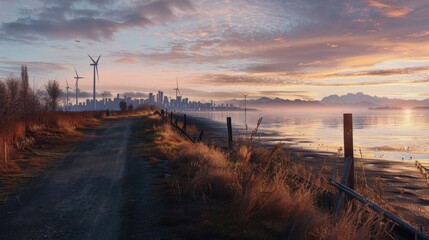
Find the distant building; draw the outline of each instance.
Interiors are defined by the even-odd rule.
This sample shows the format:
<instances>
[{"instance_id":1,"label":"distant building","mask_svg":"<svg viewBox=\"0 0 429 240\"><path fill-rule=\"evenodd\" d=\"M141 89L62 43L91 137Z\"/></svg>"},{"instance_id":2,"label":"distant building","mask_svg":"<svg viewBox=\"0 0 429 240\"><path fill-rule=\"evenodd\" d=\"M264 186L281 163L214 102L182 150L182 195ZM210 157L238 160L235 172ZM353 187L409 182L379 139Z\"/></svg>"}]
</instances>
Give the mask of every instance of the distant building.
<instances>
[{"instance_id":1,"label":"distant building","mask_svg":"<svg viewBox=\"0 0 429 240\"><path fill-rule=\"evenodd\" d=\"M177 96L176 99L172 99L164 95L163 91L157 91L157 94L148 93L148 99L133 99L130 97L124 96L122 99L118 93L115 98L105 98L103 95L103 98L96 100L96 104L97 110L101 111L110 110L120 110L119 102L124 101L129 105L133 105L135 109L140 105L144 104L155 105L160 108L164 109L168 109L170 111L189 111L241 111L242 108L237 107L230 103L221 103L217 104L213 101L205 103L198 101L192 101L188 98L184 98L183 96ZM78 105L69 104L68 109L71 111L92 111L94 105L92 99L86 99L85 102L78 103Z\"/></svg>"},{"instance_id":2,"label":"distant building","mask_svg":"<svg viewBox=\"0 0 429 240\"><path fill-rule=\"evenodd\" d=\"M164 104L163 103L163 92L162 91L158 91L157 98L157 103L160 105Z\"/></svg>"},{"instance_id":3,"label":"distant building","mask_svg":"<svg viewBox=\"0 0 429 240\"><path fill-rule=\"evenodd\" d=\"M154 97L153 93L149 93L148 100L148 104L155 104L155 95Z\"/></svg>"}]
</instances>

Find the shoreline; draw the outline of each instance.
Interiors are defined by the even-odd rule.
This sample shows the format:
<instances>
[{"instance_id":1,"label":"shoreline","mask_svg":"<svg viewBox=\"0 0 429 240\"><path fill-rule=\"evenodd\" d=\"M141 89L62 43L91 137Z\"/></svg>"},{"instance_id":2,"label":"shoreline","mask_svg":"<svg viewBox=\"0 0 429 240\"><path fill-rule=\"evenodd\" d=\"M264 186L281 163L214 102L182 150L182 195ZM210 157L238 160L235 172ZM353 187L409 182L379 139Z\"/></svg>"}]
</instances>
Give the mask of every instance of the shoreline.
<instances>
[{"instance_id":1,"label":"shoreline","mask_svg":"<svg viewBox=\"0 0 429 240\"><path fill-rule=\"evenodd\" d=\"M331 113L321 112L320 114L301 112L280 113L276 111L268 110L264 110L262 113L248 112L247 117L247 123L250 130L246 132L249 136L252 129L253 130L259 117L263 117L262 124L258 132L257 136L261 138L265 144L269 144L281 141L291 147L298 149L302 148L315 151L331 152L337 155L343 145L342 113L338 112ZM369 111L363 112L354 112L354 118L355 126L353 130L355 152L355 156L363 155L364 158L384 159L402 161L414 160L423 161L429 160L429 151L427 145L426 137L422 131L417 131L420 125L416 125L408 126L411 117L407 115L389 115L385 118L373 113ZM234 136L239 135L246 134L244 113L230 112L215 113L181 112L180 114L185 114L213 119L221 124L226 126L226 117L232 117ZM426 123L422 123L423 127L429 127ZM405 127L411 127L409 131Z\"/></svg>"},{"instance_id":2,"label":"shoreline","mask_svg":"<svg viewBox=\"0 0 429 240\"><path fill-rule=\"evenodd\" d=\"M429 233L429 188L424 178L415 165L415 161L411 160L392 160L380 158L363 158L355 156L355 170L356 178L364 179L366 185L370 186L381 194L385 201L397 211L400 216L411 222L416 226L420 226ZM284 152L290 156L293 161L301 161L314 172L327 175L334 178L342 174L343 160L337 153L325 151L318 151L301 147L297 147L291 146L285 143ZM188 124L194 124L200 129L204 129L204 138L206 143L211 143L218 142L226 144L227 132L226 126L219 122L208 118L189 115ZM267 140L255 139L264 147L273 147L274 144L266 144ZM424 160L421 164L429 166L429 161ZM233 130L236 134L240 129ZM276 140L268 140L274 143Z\"/></svg>"}]
</instances>

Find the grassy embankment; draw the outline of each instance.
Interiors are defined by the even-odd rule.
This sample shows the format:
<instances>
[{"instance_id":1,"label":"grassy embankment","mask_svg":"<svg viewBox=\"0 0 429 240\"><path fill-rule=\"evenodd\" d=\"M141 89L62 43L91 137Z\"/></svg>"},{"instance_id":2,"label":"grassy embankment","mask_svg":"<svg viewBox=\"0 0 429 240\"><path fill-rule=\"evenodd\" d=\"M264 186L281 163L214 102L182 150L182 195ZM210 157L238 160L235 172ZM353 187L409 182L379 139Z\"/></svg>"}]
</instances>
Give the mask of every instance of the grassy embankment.
<instances>
[{"instance_id":1,"label":"grassy embankment","mask_svg":"<svg viewBox=\"0 0 429 240\"><path fill-rule=\"evenodd\" d=\"M206 239L213 237L236 239L383 239L387 227L382 221L382 217L374 214L370 214L366 207L349 206L337 220L332 216L328 196L322 195L316 190L294 180L297 175L309 180L315 184L329 189L321 173L313 173L298 161L294 161L284 153L280 144L270 151L253 143L253 135L235 142L234 150L230 151L202 143L194 144L181 136L170 124L159 124L156 128L157 136L155 140L163 157L169 160L173 171L173 175L167 179L172 191L171 212L164 219L164 225L173 226L172 231L191 239ZM188 130L193 136L199 132L195 129L188 126Z\"/></svg>"},{"instance_id":2,"label":"grassy embankment","mask_svg":"<svg viewBox=\"0 0 429 240\"><path fill-rule=\"evenodd\" d=\"M85 131L96 127L106 116L105 112L63 112L41 111L32 113L30 117L23 117L11 119L4 118L0 118L0 122L2 127L0 133L0 203L2 203L7 195L11 193L35 176L41 173L48 167L58 160L62 159L72 148L74 143L79 142L85 135ZM154 108L147 106L142 106L135 111L129 112L118 112L109 118L143 115L147 115L149 112L153 112ZM28 113L21 116L30 116Z\"/></svg>"},{"instance_id":3,"label":"grassy embankment","mask_svg":"<svg viewBox=\"0 0 429 240\"><path fill-rule=\"evenodd\" d=\"M82 130L96 126L100 122L100 118L103 114L99 112L36 112L27 118L16 118L12 121L7 121L7 119L1 119L2 127L0 134L0 202L4 201L4 197L12 192L28 180L42 172L49 164L62 157L65 153L69 151L73 143L77 142L83 135Z\"/></svg>"}]
</instances>

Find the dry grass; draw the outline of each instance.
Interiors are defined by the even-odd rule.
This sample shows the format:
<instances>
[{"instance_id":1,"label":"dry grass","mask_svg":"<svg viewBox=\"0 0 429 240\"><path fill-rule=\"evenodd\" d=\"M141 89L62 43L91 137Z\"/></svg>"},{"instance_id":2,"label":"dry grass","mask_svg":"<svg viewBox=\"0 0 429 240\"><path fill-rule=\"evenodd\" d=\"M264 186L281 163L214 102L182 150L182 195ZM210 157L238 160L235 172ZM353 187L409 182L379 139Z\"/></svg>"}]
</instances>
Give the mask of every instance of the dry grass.
<instances>
[{"instance_id":1,"label":"dry grass","mask_svg":"<svg viewBox=\"0 0 429 240\"><path fill-rule=\"evenodd\" d=\"M76 129L82 128L86 125L97 122L96 118L101 114L97 112L68 112L70 113L62 112L36 112L31 114L31 117L25 118L12 119L2 118L0 119L2 127L0 133L0 152L1 160L4 160L5 152L5 142L6 144L7 151L6 155L9 160L13 160L18 153L26 149L35 143L36 139L38 138L42 139L45 134L54 134L58 133L69 134L77 134ZM5 164L4 161L0 161L0 169L2 164Z\"/></svg>"},{"instance_id":2,"label":"dry grass","mask_svg":"<svg viewBox=\"0 0 429 240\"><path fill-rule=\"evenodd\" d=\"M100 112L34 112L29 119L22 118L18 118L13 121L11 119L1 118L2 126L0 133L0 202L2 202L6 196L24 183L30 178L38 174L42 171L51 163L62 156L61 149L66 148L67 144L78 140L82 135L79 130L90 127L99 123ZM6 146L7 151L5 151L5 142Z\"/></svg>"},{"instance_id":3,"label":"dry grass","mask_svg":"<svg viewBox=\"0 0 429 240\"><path fill-rule=\"evenodd\" d=\"M392 239L384 233L387 231L391 231L393 225L389 225L384 222L382 216L380 215L371 214L365 207L359 209L355 209L350 204L343 214L335 222L327 224L324 226L316 230L316 235L320 239L324 239L328 240L333 239L361 240L362 239Z\"/></svg>"},{"instance_id":4,"label":"dry grass","mask_svg":"<svg viewBox=\"0 0 429 240\"><path fill-rule=\"evenodd\" d=\"M106 118L106 112L62 112L40 111L29 114L24 114L20 116L10 117L0 117L0 124L3 128L0 128L0 170L4 164L5 148L4 142L7 146L7 159L14 159L18 153L26 149L35 143L36 138L42 139L47 135L63 134L70 135L80 134L78 130L98 123L100 119ZM136 111L116 112L111 118L148 115L153 113L153 108L142 106L142 108Z\"/></svg>"},{"instance_id":5,"label":"dry grass","mask_svg":"<svg viewBox=\"0 0 429 240\"><path fill-rule=\"evenodd\" d=\"M317 184L323 184L324 180L322 174L313 174L302 165L286 156L280 144L270 151L254 144L251 137L236 144L232 152L226 152L218 148L200 143L193 144L183 138L168 124L156 127L159 136L156 140L160 150L171 162L175 174L169 181L179 203L201 209L202 222L191 231L199 232L195 238L207 238L214 234L241 239L380 239L387 227L380 225L380 217L369 214L365 208L360 209L350 208L338 219L334 219L327 208L320 204L318 192L294 181L291 176L299 175ZM229 224L224 225L216 223L218 220Z\"/></svg>"}]
</instances>

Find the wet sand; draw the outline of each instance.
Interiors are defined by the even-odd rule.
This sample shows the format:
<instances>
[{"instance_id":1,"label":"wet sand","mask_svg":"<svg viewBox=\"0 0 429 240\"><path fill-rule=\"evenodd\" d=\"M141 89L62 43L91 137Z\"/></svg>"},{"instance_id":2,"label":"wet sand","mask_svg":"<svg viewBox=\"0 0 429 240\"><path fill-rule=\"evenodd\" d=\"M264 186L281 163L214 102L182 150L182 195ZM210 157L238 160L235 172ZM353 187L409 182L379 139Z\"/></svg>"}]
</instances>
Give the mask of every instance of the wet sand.
<instances>
[{"instance_id":1,"label":"wet sand","mask_svg":"<svg viewBox=\"0 0 429 240\"><path fill-rule=\"evenodd\" d=\"M356 185L364 185L365 183L369 186L386 201L388 206L392 207L396 211L398 215L417 227L422 227L425 233L429 233L429 187L425 179L416 166L414 160L404 160L400 161L380 159L369 159L357 157L355 152L355 165ZM316 173L322 172L326 176L339 179L343 170L343 159L336 153L324 151L317 151L296 147L292 139L283 139L282 141L285 145L285 151L290 155L292 160L302 161ZM189 124L195 124L199 128L204 130L204 142L223 146L226 147L227 130L226 125L213 120L206 118L188 116ZM272 146L274 142L270 141L270 137L274 133L266 133L258 131L258 136L262 136L260 143L268 147ZM239 137L250 136L251 130L239 129L233 129L233 137ZM424 166L429 167L429 161L418 161Z\"/></svg>"}]
</instances>

